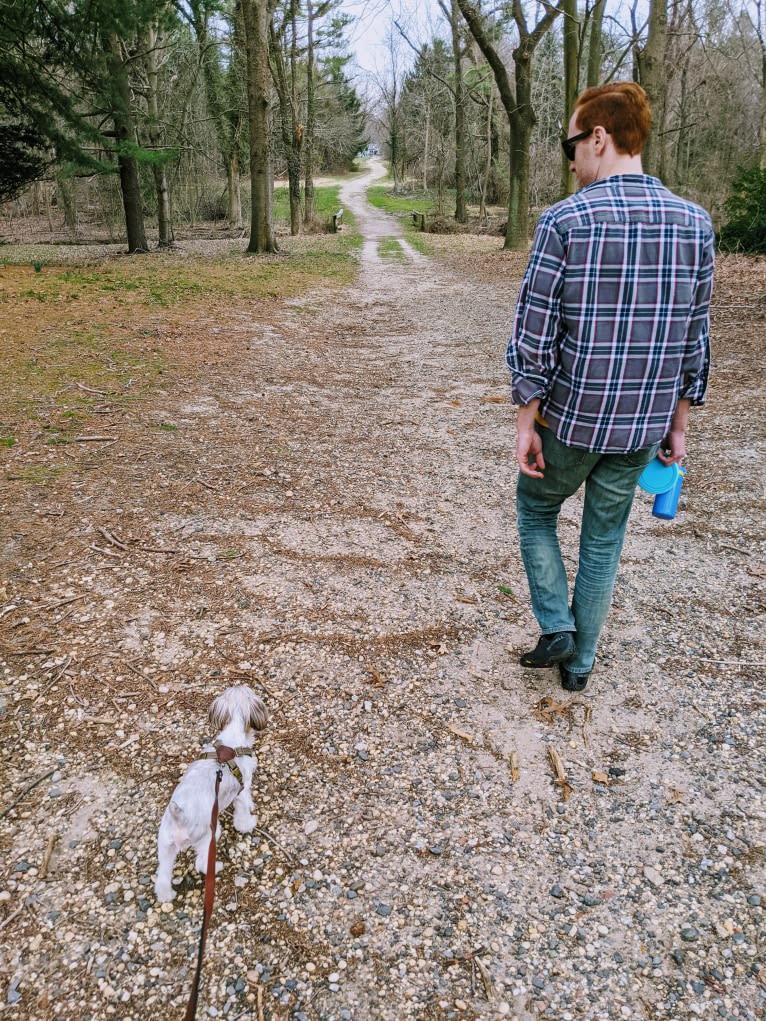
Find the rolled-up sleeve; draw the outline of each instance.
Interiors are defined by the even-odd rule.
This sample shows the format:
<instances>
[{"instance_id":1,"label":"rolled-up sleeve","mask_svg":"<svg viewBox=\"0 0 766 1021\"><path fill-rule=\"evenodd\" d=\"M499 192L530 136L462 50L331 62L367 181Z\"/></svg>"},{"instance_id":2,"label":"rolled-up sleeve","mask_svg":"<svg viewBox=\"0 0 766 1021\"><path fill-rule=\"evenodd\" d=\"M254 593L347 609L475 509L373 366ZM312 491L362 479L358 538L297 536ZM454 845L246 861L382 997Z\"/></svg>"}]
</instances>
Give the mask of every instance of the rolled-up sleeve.
<instances>
[{"instance_id":1,"label":"rolled-up sleeve","mask_svg":"<svg viewBox=\"0 0 766 1021\"><path fill-rule=\"evenodd\" d=\"M693 306L688 328L686 349L681 369L679 398L690 400L692 405L702 405L705 401L711 361L710 346L710 303L712 295L715 256L714 251L714 236L711 228L704 246Z\"/></svg>"},{"instance_id":2,"label":"rolled-up sleeve","mask_svg":"<svg viewBox=\"0 0 766 1021\"><path fill-rule=\"evenodd\" d=\"M544 399L548 392L554 370L558 362L558 342L562 325L560 308L565 262L564 244L553 220L548 214L543 214L536 229L531 255L520 289L511 337L506 352L506 362L511 374L511 394L514 405L525 405L535 398Z\"/></svg>"}]
</instances>

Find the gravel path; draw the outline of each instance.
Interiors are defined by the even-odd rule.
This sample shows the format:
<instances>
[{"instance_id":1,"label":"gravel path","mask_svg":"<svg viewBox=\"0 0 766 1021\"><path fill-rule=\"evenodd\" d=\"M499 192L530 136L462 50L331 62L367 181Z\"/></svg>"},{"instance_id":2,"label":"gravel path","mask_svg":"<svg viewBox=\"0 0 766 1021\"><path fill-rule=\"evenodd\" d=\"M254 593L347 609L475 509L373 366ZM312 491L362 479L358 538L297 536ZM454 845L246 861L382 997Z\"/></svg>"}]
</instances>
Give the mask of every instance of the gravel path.
<instances>
[{"instance_id":1,"label":"gravel path","mask_svg":"<svg viewBox=\"0 0 766 1021\"><path fill-rule=\"evenodd\" d=\"M763 343L764 262L728 262L718 317L718 370L709 408L696 416L682 510L673 524L651 518L649 496L637 499L611 614L591 685L575 698L561 691L554 671L524 671L516 656L537 638L515 540L513 426L502 356L523 259L436 240L443 257L428 260L404 243L398 259L381 243L400 234L395 221L364 206L358 181L342 196L366 234L359 283L345 293L294 301L276 322L247 307L198 328L236 338L238 357L202 367L193 387L173 388L120 423L121 444L92 452L82 470L44 491L6 481L0 612L5 668L0 700L5 759L0 825L0 967L5 976L0 1013L19 1019L167 1019L183 1017L201 915L201 884L188 857L178 861L179 897L160 909L152 893L157 825L176 779L205 736L206 707L225 684L249 681L264 694L273 720L260 745L255 799L260 831L244 838L225 821L221 872L204 971L199 1016L288 1021L440 1021L444 1019L756 1019L765 1016L764 842L763 454L763 395L756 369ZM575 567L576 500L561 526L571 567ZM738 417L729 400L735 384L748 417ZM567 780L557 783L551 752L559 754ZM147 436L146 425L159 421L176 428Z\"/></svg>"}]
</instances>

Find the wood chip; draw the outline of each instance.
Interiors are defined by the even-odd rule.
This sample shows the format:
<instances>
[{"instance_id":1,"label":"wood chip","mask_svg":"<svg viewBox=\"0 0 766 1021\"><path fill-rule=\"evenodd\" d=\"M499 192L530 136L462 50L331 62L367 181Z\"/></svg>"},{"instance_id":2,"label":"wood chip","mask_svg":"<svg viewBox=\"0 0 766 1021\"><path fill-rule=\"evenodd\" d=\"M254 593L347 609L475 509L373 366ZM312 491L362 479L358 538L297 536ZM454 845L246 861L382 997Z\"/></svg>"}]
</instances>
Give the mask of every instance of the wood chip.
<instances>
[{"instance_id":1,"label":"wood chip","mask_svg":"<svg viewBox=\"0 0 766 1021\"><path fill-rule=\"evenodd\" d=\"M573 789L569 783L560 754L553 745L548 745L547 748L548 755L555 775L555 781L561 788L563 801L567 801Z\"/></svg>"}]
</instances>

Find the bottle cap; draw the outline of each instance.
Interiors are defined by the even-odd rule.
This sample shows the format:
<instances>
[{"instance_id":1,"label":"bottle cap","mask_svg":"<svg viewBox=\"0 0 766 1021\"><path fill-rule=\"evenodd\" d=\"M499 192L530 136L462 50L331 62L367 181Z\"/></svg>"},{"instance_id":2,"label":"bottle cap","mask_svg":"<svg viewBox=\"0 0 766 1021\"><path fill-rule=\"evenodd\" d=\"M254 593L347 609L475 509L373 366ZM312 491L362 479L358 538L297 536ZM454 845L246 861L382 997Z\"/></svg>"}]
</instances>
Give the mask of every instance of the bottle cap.
<instances>
[{"instance_id":1,"label":"bottle cap","mask_svg":"<svg viewBox=\"0 0 766 1021\"><path fill-rule=\"evenodd\" d=\"M677 463L666 465L656 458L646 466L638 480L638 486L648 493L653 494L658 494L667 492L673 488L683 471Z\"/></svg>"}]
</instances>

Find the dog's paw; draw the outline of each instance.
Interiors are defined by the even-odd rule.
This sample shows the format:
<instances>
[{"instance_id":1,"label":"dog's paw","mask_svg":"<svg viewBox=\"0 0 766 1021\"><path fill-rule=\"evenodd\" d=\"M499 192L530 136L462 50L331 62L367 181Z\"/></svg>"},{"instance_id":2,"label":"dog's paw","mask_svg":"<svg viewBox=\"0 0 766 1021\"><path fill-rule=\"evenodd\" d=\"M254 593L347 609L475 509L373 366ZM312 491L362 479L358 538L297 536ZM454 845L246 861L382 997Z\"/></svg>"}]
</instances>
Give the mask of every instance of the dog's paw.
<instances>
[{"instance_id":1,"label":"dog's paw","mask_svg":"<svg viewBox=\"0 0 766 1021\"><path fill-rule=\"evenodd\" d=\"M234 828L238 832L244 834L252 832L256 826L256 819L251 813L247 812L238 813L235 809L233 821Z\"/></svg>"},{"instance_id":2,"label":"dog's paw","mask_svg":"<svg viewBox=\"0 0 766 1021\"><path fill-rule=\"evenodd\" d=\"M156 900L160 903L172 902L176 897L176 893L171 886L162 886L158 884L155 887L155 892Z\"/></svg>"}]
</instances>

